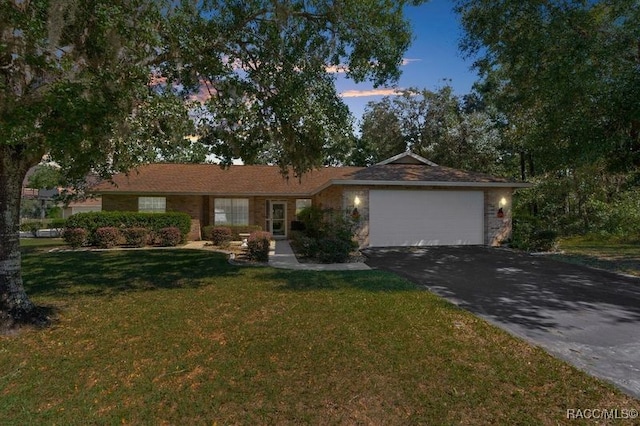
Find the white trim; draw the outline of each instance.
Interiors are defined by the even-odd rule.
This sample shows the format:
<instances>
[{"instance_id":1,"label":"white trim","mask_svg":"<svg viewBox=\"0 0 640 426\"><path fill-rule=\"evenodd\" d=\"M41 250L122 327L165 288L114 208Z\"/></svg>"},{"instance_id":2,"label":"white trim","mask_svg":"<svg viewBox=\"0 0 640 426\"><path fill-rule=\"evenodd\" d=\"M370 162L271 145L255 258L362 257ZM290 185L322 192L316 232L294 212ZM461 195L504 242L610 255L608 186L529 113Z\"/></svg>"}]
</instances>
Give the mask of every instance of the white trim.
<instances>
[{"instance_id":1,"label":"white trim","mask_svg":"<svg viewBox=\"0 0 640 426\"><path fill-rule=\"evenodd\" d=\"M271 234L273 238L287 238L288 233L287 224L288 209L287 206L288 204L286 200L267 200L268 206L268 217L266 218L268 223L268 230ZM283 235L275 235L273 231L273 209L274 205L282 205L284 209L284 215L283 219L277 219L282 220L284 233Z\"/></svg>"},{"instance_id":2,"label":"white trim","mask_svg":"<svg viewBox=\"0 0 640 426\"><path fill-rule=\"evenodd\" d=\"M398 162L396 161L405 157L410 157L414 159L420 163L431 166L439 166L435 163L410 151L406 151L406 152L396 155L388 159L381 161L375 165L383 165Z\"/></svg>"},{"instance_id":3,"label":"white trim","mask_svg":"<svg viewBox=\"0 0 640 426\"><path fill-rule=\"evenodd\" d=\"M421 187L449 187L462 188L466 187L471 188L528 188L534 185L527 183L503 182L466 182L434 181L397 181L375 180L331 180L318 188L313 194L316 194L333 185L346 185L369 186L373 187L380 186L398 186Z\"/></svg>"}]
</instances>

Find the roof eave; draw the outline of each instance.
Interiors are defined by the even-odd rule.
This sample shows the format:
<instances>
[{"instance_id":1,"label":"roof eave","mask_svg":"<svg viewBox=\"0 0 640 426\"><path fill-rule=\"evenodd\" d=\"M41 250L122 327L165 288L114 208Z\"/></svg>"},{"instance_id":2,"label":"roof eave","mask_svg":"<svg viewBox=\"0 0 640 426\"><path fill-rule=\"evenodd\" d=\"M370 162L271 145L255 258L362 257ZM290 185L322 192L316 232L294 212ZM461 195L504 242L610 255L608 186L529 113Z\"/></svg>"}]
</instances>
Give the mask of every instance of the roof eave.
<instances>
[{"instance_id":1,"label":"roof eave","mask_svg":"<svg viewBox=\"0 0 640 426\"><path fill-rule=\"evenodd\" d=\"M316 192L318 192L331 185L350 185L373 186L425 186L448 187L475 187L479 188L486 187L509 188L527 188L533 185L529 183L517 182L466 182L444 181L416 181L362 180L332 180Z\"/></svg>"}]
</instances>

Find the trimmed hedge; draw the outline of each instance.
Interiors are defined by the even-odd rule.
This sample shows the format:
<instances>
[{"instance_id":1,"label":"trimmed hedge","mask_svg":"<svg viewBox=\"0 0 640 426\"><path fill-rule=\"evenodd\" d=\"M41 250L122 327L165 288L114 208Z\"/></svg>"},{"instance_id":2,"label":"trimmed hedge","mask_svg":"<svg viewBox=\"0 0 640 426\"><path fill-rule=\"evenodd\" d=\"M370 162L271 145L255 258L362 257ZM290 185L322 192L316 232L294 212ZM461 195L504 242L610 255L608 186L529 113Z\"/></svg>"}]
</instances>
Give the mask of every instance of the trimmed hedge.
<instances>
[{"instance_id":1,"label":"trimmed hedge","mask_svg":"<svg viewBox=\"0 0 640 426\"><path fill-rule=\"evenodd\" d=\"M143 247L147 244L149 237L149 232L146 228L138 227L134 227L130 228L125 228L121 231L124 238L124 241L127 246L136 247Z\"/></svg>"},{"instance_id":2,"label":"trimmed hedge","mask_svg":"<svg viewBox=\"0 0 640 426\"><path fill-rule=\"evenodd\" d=\"M209 225L202 228L202 235L204 239L211 241L212 239L211 233L214 228L221 227L229 228L232 233L232 241L240 241L241 239L239 236L240 233L244 233L249 234L253 232L260 231L262 230L262 227L258 225Z\"/></svg>"},{"instance_id":3,"label":"trimmed hedge","mask_svg":"<svg viewBox=\"0 0 640 426\"><path fill-rule=\"evenodd\" d=\"M268 258L270 246L271 235L269 232L257 231L250 234L247 242L248 248L248 254L251 259L258 261L268 261Z\"/></svg>"},{"instance_id":4,"label":"trimmed hedge","mask_svg":"<svg viewBox=\"0 0 640 426\"><path fill-rule=\"evenodd\" d=\"M96 245L101 248L106 248L104 249L112 248L116 246L121 242L122 238L119 228L113 227L101 227L96 230L94 237L96 241Z\"/></svg>"},{"instance_id":5,"label":"trimmed hedge","mask_svg":"<svg viewBox=\"0 0 640 426\"><path fill-rule=\"evenodd\" d=\"M153 235L154 244L159 246L166 247L173 247L178 245L182 241L182 237L181 232L177 227L166 227L154 232Z\"/></svg>"},{"instance_id":6,"label":"trimmed hedge","mask_svg":"<svg viewBox=\"0 0 640 426\"><path fill-rule=\"evenodd\" d=\"M87 231L90 244L95 242L95 233L98 228L106 227L127 228L145 228L152 232L156 232L164 228L174 227L178 229L181 235L182 242L184 241L191 228L191 219L189 215L185 213L174 212L164 213L145 213L131 212L109 211L101 211L99 212L89 212L76 214L67 219L66 228L82 228Z\"/></svg>"},{"instance_id":7,"label":"trimmed hedge","mask_svg":"<svg viewBox=\"0 0 640 426\"><path fill-rule=\"evenodd\" d=\"M63 236L63 240L73 248L78 248L82 246L87 243L87 231L82 228L65 228L62 235Z\"/></svg>"},{"instance_id":8,"label":"trimmed hedge","mask_svg":"<svg viewBox=\"0 0 640 426\"><path fill-rule=\"evenodd\" d=\"M231 228L225 227L214 227L211 231L211 237L210 239L213 244L219 246L228 246L233 237Z\"/></svg>"}]
</instances>

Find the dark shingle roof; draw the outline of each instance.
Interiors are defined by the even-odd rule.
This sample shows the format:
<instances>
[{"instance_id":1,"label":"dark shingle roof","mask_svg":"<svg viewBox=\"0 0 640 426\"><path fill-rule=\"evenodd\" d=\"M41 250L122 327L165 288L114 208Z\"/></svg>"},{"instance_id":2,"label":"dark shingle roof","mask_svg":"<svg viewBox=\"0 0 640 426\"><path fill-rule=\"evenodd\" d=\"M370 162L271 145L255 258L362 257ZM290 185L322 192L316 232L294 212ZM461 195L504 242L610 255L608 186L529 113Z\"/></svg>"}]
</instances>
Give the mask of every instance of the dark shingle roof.
<instances>
[{"instance_id":1,"label":"dark shingle roof","mask_svg":"<svg viewBox=\"0 0 640 426\"><path fill-rule=\"evenodd\" d=\"M280 194L285 195L308 194L332 179L339 179L350 173L362 169L355 167L328 167L314 170L302 176L300 180L291 174L288 178L283 177L279 168L274 166L252 165L233 165L226 169L214 164L179 164L161 163L141 166L127 174L117 174L112 177L113 183L105 181L95 186L92 192L103 193L161 193L212 194Z\"/></svg>"},{"instance_id":2,"label":"dark shingle roof","mask_svg":"<svg viewBox=\"0 0 640 426\"><path fill-rule=\"evenodd\" d=\"M358 167L327 167L314 170L302 176L300 180L291 174L288 178L283 177L278 167L262 165L234 165L224 169L214 164L180 164L162 163L141 166L127 174L117 174L113 176L113 182L102 182L92 188L94 193L182 194L237 195L257 195L308 196L332 184L352 184L385 185L390 184L454 186L505 186L516 187L529 186L528 184L514 183L506 179L480 173L470 172L429 164L413 164L397 163L377 164L366 168Z\"/></svg>"}]
</instances>

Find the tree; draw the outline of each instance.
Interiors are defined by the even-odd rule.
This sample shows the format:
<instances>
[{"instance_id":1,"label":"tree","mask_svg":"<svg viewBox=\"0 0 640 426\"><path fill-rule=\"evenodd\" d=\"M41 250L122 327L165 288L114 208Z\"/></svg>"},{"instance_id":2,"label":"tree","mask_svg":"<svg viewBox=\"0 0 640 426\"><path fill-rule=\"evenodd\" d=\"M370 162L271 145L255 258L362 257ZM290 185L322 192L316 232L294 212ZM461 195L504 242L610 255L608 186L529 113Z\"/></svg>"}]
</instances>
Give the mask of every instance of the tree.
<instances>
[{"instance_id":1,"label":"tree","mask_svg":"<svg viewBox=\"0 0 640 426\"><path fill-rule=\"evenodd\" d=\"M391 97L385 97L378 102L368 102L360 124L360 136L354 149L350 161L353 165L366 166L371 165L407 150L408 144L403 129L403 123L400 115L396 110Z\"/></svg>"},{"instance_id":2,"label":"tree","mask_svg":"<svg viewBox=\"0 0 640 426\"><path fill-rule=\"evenodd\" d=\"M328 0L275 2L264 0L251 0L242 2L206 1L196 6L198 19L175 24L194 28L188 39L171 38L170 43L178 48L185 64L189 64L190 78L181 72L182 83L196 90L205 87L201 127L203 131L202 142L210 146L215 154L228 164L236 157L241 157L245 163L272 163L284 166L292 165L296 176L322 164L326 158L330 163L343 161L352 137L351 115L335 89L335 75L327 72L329 68L341 68L355 81L372 80L375 86L398 79L402 55L411 40L409 26L403 15L403 7L409 3L417 5L424 1L353 0L337 2Z\"/></svg>"},{"instance_id":3,"label":"tree","mask_svg":"<svg viewBox=\"0 0 640 426\"><path fill-rule=\"evenodd\" d=\"M4 1L0 4L0 142L0 323L5 326L23 322L41 323L48 321L26 296L21 278L18 230L22 182L28 169L38 163L46 153L61 165L63 175L72 180L80 180L90 168L105 174L126 165L117 161L117 152L127 148L113 135L125 133L122 124L127 116L149 96L149 58L159 44L155 22L161 22L160 10L154 2L117 0L101 1Z\"/></svg>"},{"instance_id":4,"label":"tree","mask_svg":"<svg viewBox=\"0 0 640 426\"><path fill-rule=\"evenodd\" d=\"M606 221L605 216L614 212L618 197L626 199L624 192L637 186L637 172L640 165L640 45L640 3L634 0L602 0L598 1L560 0L542 2L512 1L458 0L457 5L465 31L461 47L467 54L476 58L476 66L482 78L477 87L487 101L505 116L504 139L509 143L511 152L520 156L520 174L522 179L534 179L537 187L521 197L528 202L527 210L541 217L544 223L554 223L559 230L567 233L593 231Z\"/></svg>"},{"instance_id":5,"label":"tree","mask_svg":"<svg viewBox=\"0 0 640 426\"><path fill-rule=\"evenodd\" d=\"M46 154L60 165L64 181L79 184L89 171L104 176L130 169L139 163L159 158L170 158L184 148L194 147L194 141L185 138L191 116L198 120L200 154L211 149L227 162L239 155L248 163L266 161L292 166L296 175L320 165L329 150L348 136L349 113L335 91L329 66L343 66L350 77L358 81L370 79L377 85L398 78L402 55L410 42L410 29L401 12L406 3L420 4L423 0L389 2L380 0L313 1L221 0L189 1L113 0L1 1L0 6L0 233L0 323L8 325L24 322L47 322L25 293L20 272L18 226L21 186L26 171ZM195 115L187 100L201 102L200 115Z\"/></svg>"},{"instance_id":6,"label":"tree","mask_svg":"<svg viewBox=\"0 0 640 426\"><path fill-rule=\"evenodd\" d=\"M40 164L33 170L31 175L27 179L27 184L29 188L40 189L52 189L58 187L61 183L60 169L52 164L43 163L45 164Z\"/></svg>"},{"instance_id":7,"label":"tree","mask_svg":"<svg viewBox=\"0 0 640 426\"><path fill-rule=\"evenodd\" d=\"M504 165L506 157L502 149L502 141L499 129L499 120L491 114L477 94L461 98L454 95L451 87L446 86L435 92L424 90L411 89L403 92L398 96L384 98L378 102L372 102L367 105L361 124L361 136L352 163L363 165L372 164L409 149L441 165L457 168L501 174L505 173Z\"/></svg>"},{"instance_id":8,"label":"tree","mask_svg":"<svg viewBox=\"0 0 640 426\"><path fill-rule=\"evenodd\" d=\"M513 1L458 0L456 9L461 14L465 35L461 46L466 53L477 58L476 66L482 77L480 87L486 97L504 113L510 125L509 139L514 140L514 148L521 151L531 174L574 167L605 159L611 169L628 170L640 165L640 76L637 70L640 64L640 4L634 0L599 1L559 0L545 2Z\"/></svg>"}]
</instances>

